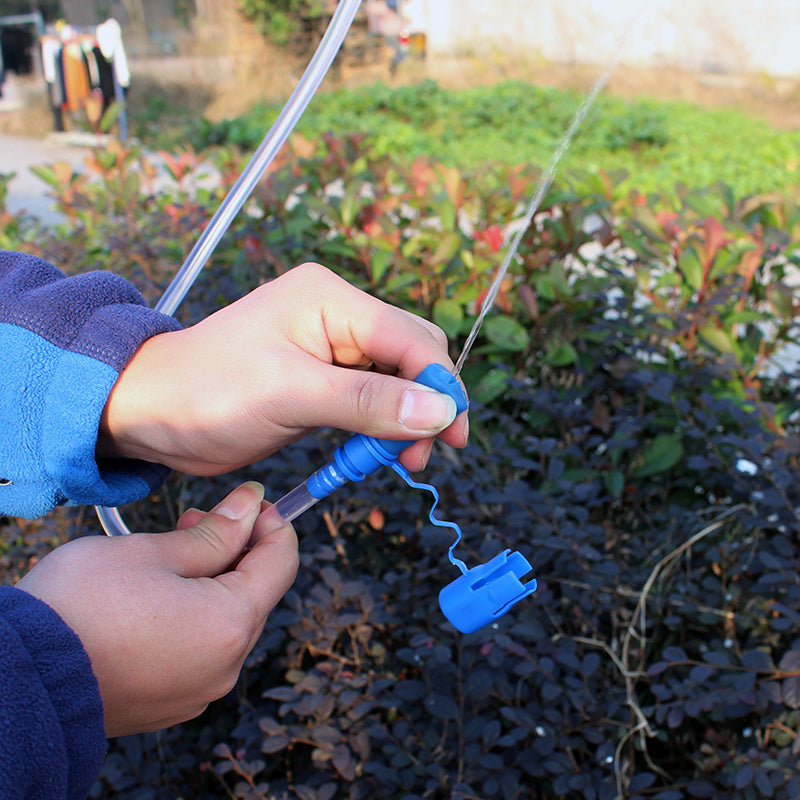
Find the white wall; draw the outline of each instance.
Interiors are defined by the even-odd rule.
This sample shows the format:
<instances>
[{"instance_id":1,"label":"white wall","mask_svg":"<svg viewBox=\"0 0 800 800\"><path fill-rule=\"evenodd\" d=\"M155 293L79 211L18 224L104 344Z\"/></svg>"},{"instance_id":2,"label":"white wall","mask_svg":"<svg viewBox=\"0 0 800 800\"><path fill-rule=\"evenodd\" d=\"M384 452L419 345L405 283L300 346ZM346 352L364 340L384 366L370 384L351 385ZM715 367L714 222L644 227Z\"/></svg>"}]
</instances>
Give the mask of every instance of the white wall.
<instances>
[{"instance_id":1,"label":"white wall","mask_svg":"<svg viewBox=\"0 0 800 800\"><path fill-rule=\"evenodd\" d=\"M734 73L764 73L779 77L800 77L800 2L796 0L427 0L429 53L442 56L469 53L480 55L500 54L532 60L543 59L553 63L605 64L618 45L618 37L636 16L636 21L625 41L621 63L644 66L671 66L694 70Z\"/></svg>"}]
</instances>

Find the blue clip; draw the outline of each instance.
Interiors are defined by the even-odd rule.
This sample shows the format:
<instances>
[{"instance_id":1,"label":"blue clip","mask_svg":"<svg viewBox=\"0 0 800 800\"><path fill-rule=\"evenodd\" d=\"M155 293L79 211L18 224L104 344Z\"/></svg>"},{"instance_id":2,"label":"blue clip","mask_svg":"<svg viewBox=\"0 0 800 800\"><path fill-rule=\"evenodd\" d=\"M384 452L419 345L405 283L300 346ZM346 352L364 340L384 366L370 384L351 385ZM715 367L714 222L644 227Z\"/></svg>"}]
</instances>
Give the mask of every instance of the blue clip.
<instances>
[{"instance_id":1,"label":"blue clip","mask_svg":"<svg viewBox=\"0 0 800 800\"><path fill-rule=\"evenodd\" d=\"M486 563L471 568L440 591L439 600L441 610L454 627L464 634L474 632L502 616L516 603L535 592L538 583L534 578L524 585L520 579L532 570L531 565L521 553L507 549Z\"/></svg>"}]
</instances>

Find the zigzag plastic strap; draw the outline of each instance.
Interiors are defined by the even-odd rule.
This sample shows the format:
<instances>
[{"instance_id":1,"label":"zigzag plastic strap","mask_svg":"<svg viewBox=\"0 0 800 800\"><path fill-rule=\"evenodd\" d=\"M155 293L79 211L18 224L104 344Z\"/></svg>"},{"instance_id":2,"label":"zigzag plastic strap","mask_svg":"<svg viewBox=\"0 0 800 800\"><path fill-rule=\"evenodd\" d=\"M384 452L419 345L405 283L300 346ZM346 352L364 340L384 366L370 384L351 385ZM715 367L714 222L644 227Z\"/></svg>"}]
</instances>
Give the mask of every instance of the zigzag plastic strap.
<instances>
[{"instance_id":1,"label":"zigzag plastic strap","mask_svg":"<svg viewBox=\"0 0 800 800\"><path fill-rule=\"evenodd\" d=\"M434 526L451 528L458 536L448 549L448 557L451 563L459 569L463 574L467 574L468 570L464 562L454 556L453 552L455 548L460 542L462 538L462 532L460 528L456 523L436 518L433 513L439 502L439 494L436 488L432 485L418 482L412 479L407 471L399 462L395 461L390 464L391 468L412 488L426 490L433 496L434 502L429 511L429 520Z\"/></svg>"}]
</instances>

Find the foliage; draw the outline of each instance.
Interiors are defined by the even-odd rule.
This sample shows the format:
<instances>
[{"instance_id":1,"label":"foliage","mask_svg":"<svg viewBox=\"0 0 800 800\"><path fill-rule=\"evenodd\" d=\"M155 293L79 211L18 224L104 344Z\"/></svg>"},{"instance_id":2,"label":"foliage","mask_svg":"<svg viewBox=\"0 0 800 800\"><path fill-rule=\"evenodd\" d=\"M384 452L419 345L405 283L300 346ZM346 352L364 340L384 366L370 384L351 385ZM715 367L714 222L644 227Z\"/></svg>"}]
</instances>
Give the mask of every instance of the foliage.
<instances>
[{"instance_id":1,"label":"foliage","mask_svg":"<svg viewBox=\"0 0 800 800\"><path fill-rule=\"evenodd\" d=\"M439 515L458 522L465 535L457 553L471 566L508 547L531 559L540 589L495 625L468 636L457 635L438 612L437 591L457 575L445 559L451 535L428 523L429 497L412 491L388 470L342 489L298 520L302 561L297 582L271 617L234 691L191 724L115 741L92 797L141 798L560 798L795 798L800 791L795 765L800 751L800 593L796 568L800 538L800 441L792 403L798 378L785 351L796 343L798 313L787 284L797 263L798 198L786 195L742 197L721 186L661 194L621 191L622 173L585 172L555 183L537 214L463 374L473 400L471 445L462 453L436 449L425 475L443 494ZM181 312L188 323L301 260L318 258L368 290L440 322L458 344L469 328L539 171L491 165L466 173L427 158L398 163L358 136L314 141L297 137L247 206ZM114 149L94 155L94 181L57 166L44 171L68 222L35 238L39 253L73 269L101 266L124 272L153 295L161 290L220 196L191 188L202 163L193 151L161 155L166 184L154 194L155 168L137 149ZM49 547L91 527L76 511L62 511L36 523L5 521L0 558L4 581L11 581ZM125 511L136 529L167 530L185 506L208 507L239 474L212 480L174 476L160 493ZM340 436L321 430L241 474L263 477L273 498L285 493L329 457ZM221 187L229 186L240 166L237 152L220 149L216 161Z\"/></svg>"},{"instance_id":2,"label":"foliage","mask_svg":"<svg viewBox=\"0 0 800 800\"><path fill-rule=\"evenodd\" d=\"M450 91L430 80L415 85L394 87L379 84L319 93L301 119L297 131L313 140L330 130L368 135L376 151L407 162L421 155L464 171L475 169L490 161L508 164L545 164L584 94L516 81ZM565 158L566 169L599 167L611 172L624 168L631 176L618 187L621 193L634 188L645 193L666 190L681 182L698 188L723 181L739 196L781 190L797 182L799 135L797 131L779 131L734 109L702 109L691 104L601 95ZM190 138L196 149L212 144L236 145L249 150L255 148L281 110L278 105L262 105L245 115L214 123L201 118Z\"/></svg>"},{"instance_id":3,"label":"foliage","mask_svg":"<svg viewBox=\"0 0 800 800\"><path fill-rule=\"evenodd\" d=\"M277 44L286 44L297 27L299 18L318 17L323 9L323 0L239 0L239 6L247 18L255 22L262 33L268 36Z\"/></svg>"}]
</instances>

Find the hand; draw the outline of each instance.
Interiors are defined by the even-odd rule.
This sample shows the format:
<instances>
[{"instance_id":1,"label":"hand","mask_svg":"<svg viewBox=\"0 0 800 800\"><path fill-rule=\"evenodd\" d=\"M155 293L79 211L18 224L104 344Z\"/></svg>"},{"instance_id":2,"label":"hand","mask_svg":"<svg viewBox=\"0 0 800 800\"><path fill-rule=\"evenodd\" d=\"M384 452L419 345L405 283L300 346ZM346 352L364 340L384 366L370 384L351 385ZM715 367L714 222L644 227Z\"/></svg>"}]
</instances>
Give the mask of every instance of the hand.
<instances>
[{"instance_id":1,"label":"hand","mask_svg":"<svg viewBox=\"0 0 800 800\"><path fill-rule=\"evenodd\" d=\"M98 445L98 454L140 458L195 475L220 474L257 461L319 425L386 438L422 440L402 453L401 462L412 471L425 467L435 434L452 446L465 446L468 434L466 412L454 422L455 407L450 398L409 382L430 363L438 362L452 369L444 333L430 322L361 292L321 265L306 264L293 269L187 330L162 334L146 341L120 376L106 404Z\"/></svg>"},{"instance_id":2,"label":"hand","mask_svg":"<svg viewBox=\"0 0 800 800\"><path fill-rule=\"evenodd\" d=\"M230 493L212 512L186 511L176 531L159 534L133 534L112 538L98 536L76 539L53 550L16 585L50 605L79 636L90 658L104 705L106 734L110 737L166 727L199 715L211 701L224 695L234 686L243 663L260 634L270 611L293 583L298 565L297 540L290 525L273 532L259 531L264 487L248 482ZM259 542L237 562L251 536Z\"/></svg>"}]
</instances>

